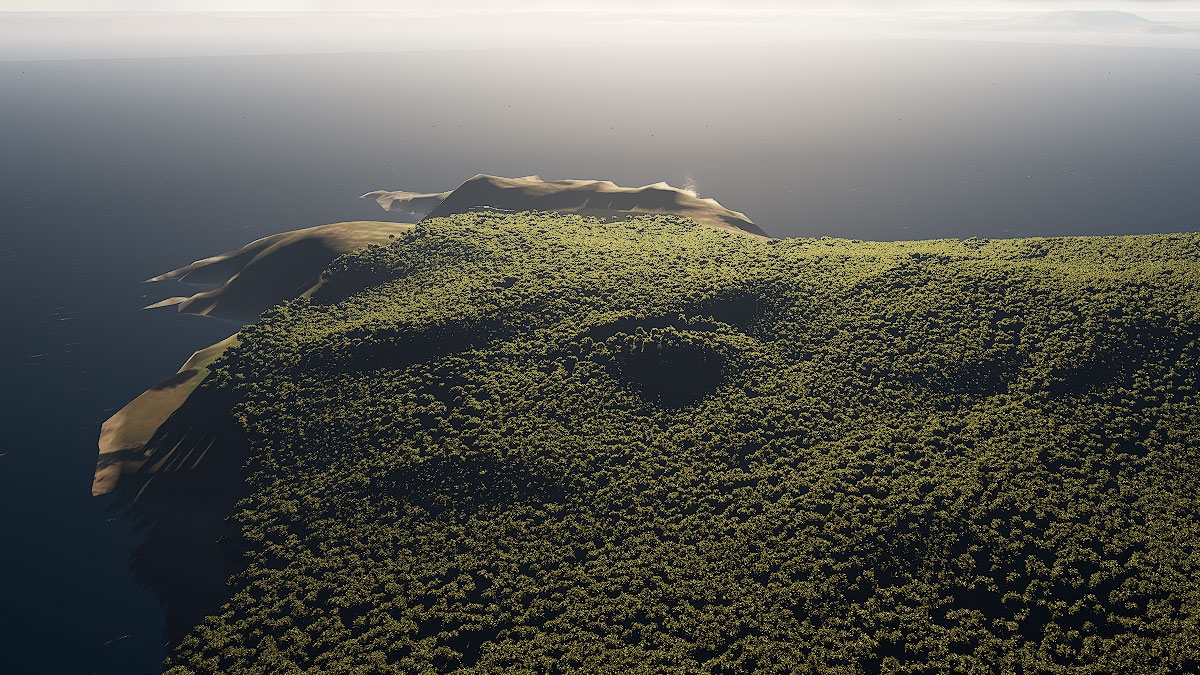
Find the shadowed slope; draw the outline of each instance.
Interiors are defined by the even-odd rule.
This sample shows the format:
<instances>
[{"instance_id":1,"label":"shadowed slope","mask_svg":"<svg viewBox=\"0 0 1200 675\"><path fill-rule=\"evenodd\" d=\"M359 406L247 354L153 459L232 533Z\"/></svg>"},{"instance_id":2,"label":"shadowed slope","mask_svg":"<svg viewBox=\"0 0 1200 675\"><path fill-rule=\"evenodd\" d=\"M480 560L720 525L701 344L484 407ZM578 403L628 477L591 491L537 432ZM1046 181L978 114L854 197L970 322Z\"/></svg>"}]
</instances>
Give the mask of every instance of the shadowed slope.
<instances>
[{"instance_id":1,"label":"shadowed slope","mask_svg":"<svg viewBox=\"0 0 1200 675\"><path fill-rule=\"evenodd\" d=\"M134 551L129 564L136 580L152 589L165 608L165 637L168 645L177 644L184 634L208 615L214 613L229 597L227 578L239 568L238 547L240 532L225 521L236 502L249 494L245 480L246 438L229 413L230 401L222 392L207 388L191 392L155 431L136 460L123 463L127 474L115 489L114 509L135 520L137 529L146 531L146 537Z\"/></svg>"},{"instance_id":2,"label":"shadowed slope","mask_svg":"<svg viewBox=\"0 0 1200 675\"><path fill-rule=\"evenodd\" d=\"M127 404L103 424L98 445L99 451L92 490L93 497L111 492L122 475L140 472L154 473L161 469L194 467L204 458L204 448L192 458L201 434L189 440L186 436L174 437L172 448L165 448L167 438L159 433L165 423L188 399L209 373L209 365L228 348L240 342L236 334L209 347L194 353L174 376L168 377Z\"/></svg>"}]
</instances>

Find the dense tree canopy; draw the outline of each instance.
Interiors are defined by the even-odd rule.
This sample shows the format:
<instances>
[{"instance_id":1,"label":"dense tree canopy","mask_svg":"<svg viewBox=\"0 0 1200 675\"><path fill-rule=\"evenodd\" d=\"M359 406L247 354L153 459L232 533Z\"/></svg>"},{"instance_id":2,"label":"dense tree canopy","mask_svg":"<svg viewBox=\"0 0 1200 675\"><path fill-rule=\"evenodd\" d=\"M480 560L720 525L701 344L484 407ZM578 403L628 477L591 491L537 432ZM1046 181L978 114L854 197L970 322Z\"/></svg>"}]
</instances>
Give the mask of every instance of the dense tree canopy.
<instances>
[{"instance_id":1,"label":"dense tree canopy","mask_svg":"<svg viewBox=\"0 0 1200 675\"><path fill-rule=\"evenodd\" d=\"M236 506L248 566L234 580L232 601L189 634L168 660L169 673L646 672L1042 673L1193 672L1200 668L1200 408L1196 388L1200 342L1200 235L880 243L829 239L763 241L654 215L617 223L550 213L471 214L426 221L386 246L373 246L336 260L318 294L271 309L216 366L207 386L226 392L252 446L248 471L252 496Z\"/></svg>"}]
</instances>

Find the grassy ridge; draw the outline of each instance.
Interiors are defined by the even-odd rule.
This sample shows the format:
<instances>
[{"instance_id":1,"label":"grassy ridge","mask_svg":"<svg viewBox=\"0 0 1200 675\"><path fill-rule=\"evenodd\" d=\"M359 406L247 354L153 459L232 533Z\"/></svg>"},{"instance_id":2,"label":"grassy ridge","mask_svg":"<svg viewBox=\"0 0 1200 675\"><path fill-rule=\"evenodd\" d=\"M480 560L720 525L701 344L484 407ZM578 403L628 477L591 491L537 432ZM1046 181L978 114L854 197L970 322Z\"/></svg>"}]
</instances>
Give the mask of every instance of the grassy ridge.
<instances>
[{"instance_id":1,"label":"grassy ridge","mask_svg":"<svg viewBox=\"0 0 1200 675\"><path fill-rule=\"evenodd\" d=\"M249 567L234 580L234 600L185 639L167 662L170 673L617 672L1188 672L1200 667L1200 527L1197 522L1200 415L1195 382L1200 351L1200 235L886 243L827 240L760 241L658 216L608 224L572 215L468 214L427 221L391 244L340 257L318 295L270 310L215 367L211 385L227 389L251 441L251 497L237 508Z\"/></svg>"}]
</instances>

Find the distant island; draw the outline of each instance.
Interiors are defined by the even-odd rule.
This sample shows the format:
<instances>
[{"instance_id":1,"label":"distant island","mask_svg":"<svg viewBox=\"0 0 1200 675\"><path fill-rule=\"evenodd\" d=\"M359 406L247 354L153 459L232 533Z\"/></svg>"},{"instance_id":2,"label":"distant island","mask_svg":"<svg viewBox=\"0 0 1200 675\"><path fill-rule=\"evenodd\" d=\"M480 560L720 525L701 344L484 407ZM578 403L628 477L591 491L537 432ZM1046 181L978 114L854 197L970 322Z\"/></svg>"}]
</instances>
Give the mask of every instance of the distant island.
<instances>
[{"instance_id":1,"label":"distant island","mask_svg":"<svg viewBox=\"0 0 1200 675\"><path fill-rule=\"evenodd\" d=\"M1134 13L1110 10L1061 10L1051 12L977 18L946 17L944 26L948 28L991 31L1034 32L1132 34L1200 34L1200 23L1153 21Z\"/></svg>"},{"instance_id":2,"label":"distant island","mask_svg":"<svg viewBox=\"0 0 1200 675\"><path fill-rule=\"evenodd\" d=\"M229 601L206 611L173 645L166 673L381 672L1191 672L1200 667L1199 399L1200 234L899 242L770 238L744 215L666 185L621 189L608 182L479 176L446 193L374 192L363 195L420 223L341 223L274 236L160 276L214 286L168 303L183 311L251 320L234 337L201 353L106 424L93 492L142 489L154 476L203 471L232 432L244 446L236 481L244 490L223 507L235 531ZM224 436L202 430L220 417Z\"/></svg>"}]
</instances>

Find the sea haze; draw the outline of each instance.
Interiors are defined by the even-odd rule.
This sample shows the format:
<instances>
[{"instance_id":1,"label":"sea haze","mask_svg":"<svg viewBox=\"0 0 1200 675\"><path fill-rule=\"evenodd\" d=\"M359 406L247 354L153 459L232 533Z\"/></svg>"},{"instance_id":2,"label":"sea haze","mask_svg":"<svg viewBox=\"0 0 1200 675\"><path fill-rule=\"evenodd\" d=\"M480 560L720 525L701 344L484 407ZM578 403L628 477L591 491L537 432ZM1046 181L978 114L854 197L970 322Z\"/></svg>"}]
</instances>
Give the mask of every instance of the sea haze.
<instances>
[{"instance_id":1,"label":"sea haze","mask_svg":"<svg viewBox=\"0 0 1200 675\"><path fill-rule=\"evenodd\" d=\"M475 174L609 179L626 186L666 180L744 212L773 235L885 239L1040 236L1195 231L1200 221L1200 50L920 41L847 41L784 46L407 52L384 55L256 56L0 63L0 254L4 304L1 474L6 589L0 672L113 673L153 672L161 658L161 612L151 592L136 585L127 564L142 535L111 511L109 499L88 497L100 423L114 410L180 365L189 353L236 331L236 325L137 308L178 291L139 284L150 276L275 232L341 220L389 218L360 193L375 189L446 190Z\"/></svg>"}]
</instances>

